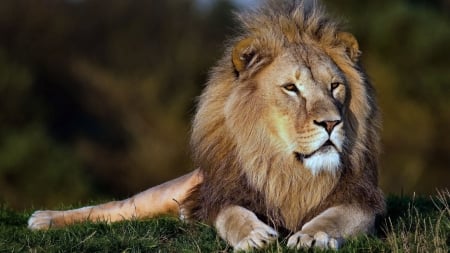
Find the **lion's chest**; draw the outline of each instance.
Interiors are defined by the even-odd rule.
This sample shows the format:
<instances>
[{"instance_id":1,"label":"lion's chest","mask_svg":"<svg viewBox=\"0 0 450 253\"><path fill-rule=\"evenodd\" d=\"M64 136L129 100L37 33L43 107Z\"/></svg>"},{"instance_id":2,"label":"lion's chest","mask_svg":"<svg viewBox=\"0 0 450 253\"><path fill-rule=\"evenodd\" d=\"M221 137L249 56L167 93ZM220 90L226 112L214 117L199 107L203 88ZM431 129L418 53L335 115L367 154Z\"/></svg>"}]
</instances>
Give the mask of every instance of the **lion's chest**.
<instances>
[{"instance_id":1,"label":"lion's chest","mask_svg":"<svg viewBox=\"0 0 450 253\"><path fill-rule=\"evenodd\" d=\"M305 179L306 178L296 178L283 177L285 179L275 178L283 182L277 182L274 178L268 179L263 189L267 205L267 209L272 210L270 213L281 216L282 217L270 217L271 220L278 221L278 225L282 226L292 231L296 231L300 229L306 218L309 217L324 204L324 200L328 197L333 188L336 183L334 177L327 175L318 175L318 176Z\"/></svg>"}]
</instances>

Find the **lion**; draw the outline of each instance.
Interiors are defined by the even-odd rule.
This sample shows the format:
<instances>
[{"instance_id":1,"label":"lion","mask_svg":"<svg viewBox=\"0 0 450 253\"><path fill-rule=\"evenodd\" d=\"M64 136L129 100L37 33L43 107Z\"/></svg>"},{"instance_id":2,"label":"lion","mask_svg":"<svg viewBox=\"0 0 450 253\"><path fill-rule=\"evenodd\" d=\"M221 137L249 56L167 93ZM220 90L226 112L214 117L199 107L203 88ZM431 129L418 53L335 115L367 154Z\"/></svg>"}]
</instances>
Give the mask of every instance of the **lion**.
<instances>
[{"instance_id":1,"label":"lion","mask_svg":"<svg viewBox=\"0 0 450 253\"><path fill-rule=\"evenodd\" d=\"M237 15L241 33L231 40L223 56L211 72L206 86L199 99L197 111L193 121L191 143L194 161L197 169L181 177L149 189L128 199L66 211L36 211L27 222L30 229L44 229L64 226L82 221L113 221L154 217L163 214L178 215L185 219L203 221L215 226L218 234L236 250L260 249L276 241L282 232L288 235L287 246L292 248L311 247L339 249L347 237L373 232L376 217L384 212L384 199L377 182L379 145L380 117L374 90L361 66L359 45L354 36L344 31L339 23L329 18L317 1L268 1L260 7Z\"/></svg>"}]
</instances>

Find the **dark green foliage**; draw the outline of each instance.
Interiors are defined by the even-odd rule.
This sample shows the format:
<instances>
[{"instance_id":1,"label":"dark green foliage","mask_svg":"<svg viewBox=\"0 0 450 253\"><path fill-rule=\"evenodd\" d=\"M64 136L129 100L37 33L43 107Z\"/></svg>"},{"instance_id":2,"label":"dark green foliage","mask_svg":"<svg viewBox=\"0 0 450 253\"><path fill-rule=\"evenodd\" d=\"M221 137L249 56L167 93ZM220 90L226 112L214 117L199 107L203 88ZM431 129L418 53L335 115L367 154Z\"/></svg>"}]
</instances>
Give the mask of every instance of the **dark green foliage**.
<instances>
[{"instance_id":1,"label":"dark green foliage","mask_svg":"<svg viewBox=\"0 0 450 253\"><path fill-rule=\"evenodd\" d=\"M414 198L403 196L389 195L386 200L387 206L387 212L392 220L397 220L400 218L404 218L408 210L409 210L413 207L420 213L424 215L428 216L435 212L436 212L436 206L431 199L423 196L415 197Z\"/></svg>"}]
</instances>

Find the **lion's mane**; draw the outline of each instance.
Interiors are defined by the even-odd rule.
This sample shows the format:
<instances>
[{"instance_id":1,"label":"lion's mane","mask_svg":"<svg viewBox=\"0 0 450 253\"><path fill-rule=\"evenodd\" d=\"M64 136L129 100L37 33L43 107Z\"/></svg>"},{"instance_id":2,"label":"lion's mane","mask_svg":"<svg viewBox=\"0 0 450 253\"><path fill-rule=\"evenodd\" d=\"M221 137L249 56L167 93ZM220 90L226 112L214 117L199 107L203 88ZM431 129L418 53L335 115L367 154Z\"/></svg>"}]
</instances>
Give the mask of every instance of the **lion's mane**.
<instances>
[{"instance_id":1,"label":"lion's mane","mask_svg":"<svg viewBox=\"0 0 450 253\"><path fill-rule=\"evenodd\" d=\"M359 51L353 52L340 40L338 35L341 30L341 25L330 19L315 1L270 1L258 9L238 15L241 34L231 41L223 57L212 71L206 87L199 100L197 112L193 122L191 144L195 163L204 175L204 181L192 191L184 203L192 218L213 222L219 211L227 205L239 205L249 209L275 226L294 231L298 229L307 221L329 207L341 204L355 204L366 210L375 214L383 210L383 197L377 186L380 117L375 98L374 90L356 59L359 55ZM255 87L252 77L257 71L270 63L288 45L302 45L315 42L329 56L345 75L350 90L349 99L343 116L346 127L346 139L339 174L321 173L314 176L305 169L300 169L276 148L264 130L258 129L255 123L261 112L257 101L250 99ZM233 47L237 42L252 37L259 56L257 67L244 74L237 73L232 61ZM230 100L234 100L235 107L231 109L226 107ZM248 138L237 138L239 132ZM238 124L232 128L230 122Z\"/></svg>"}]
</instances>

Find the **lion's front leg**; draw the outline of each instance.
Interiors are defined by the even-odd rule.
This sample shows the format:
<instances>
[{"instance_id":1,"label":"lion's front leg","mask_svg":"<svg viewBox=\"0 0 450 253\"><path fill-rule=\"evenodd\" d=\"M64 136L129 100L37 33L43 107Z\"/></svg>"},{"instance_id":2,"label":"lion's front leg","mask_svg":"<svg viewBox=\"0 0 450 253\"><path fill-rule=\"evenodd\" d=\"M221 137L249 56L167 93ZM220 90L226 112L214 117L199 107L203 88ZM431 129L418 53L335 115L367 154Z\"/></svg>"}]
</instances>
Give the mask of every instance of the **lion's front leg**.
<instances>
[{"instance_id":1,"label":"lion's front leg","mask_svg":"<svg viewBox=\"0 0 450 253\"><path fill-rule=\"evenodd\" d=\"M215 222L215 226L220 236L231 245L232 245L235 251L243 250L246 251L252 249L259 249L265 247L277 239L278 233L273 229L258 219L254 213L240 206L230 206L220 211Z\"/></svg>"},{"instance_id":2,"label":"lion's front leg","mask_svg":"<svg viewBox=\"0 0 450 253\"><path fill-rule=\"evenodd\" d=\"M288 241L288 247L292 248L311 247L326 248L337 249L342 246L346 237L353 236L358 234L372 232L375 221L375 215L372 213L366 212L356 206L341 205L326 210L305 224L300 231L291 236Z\"/></svg>"}]
</instances>

